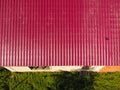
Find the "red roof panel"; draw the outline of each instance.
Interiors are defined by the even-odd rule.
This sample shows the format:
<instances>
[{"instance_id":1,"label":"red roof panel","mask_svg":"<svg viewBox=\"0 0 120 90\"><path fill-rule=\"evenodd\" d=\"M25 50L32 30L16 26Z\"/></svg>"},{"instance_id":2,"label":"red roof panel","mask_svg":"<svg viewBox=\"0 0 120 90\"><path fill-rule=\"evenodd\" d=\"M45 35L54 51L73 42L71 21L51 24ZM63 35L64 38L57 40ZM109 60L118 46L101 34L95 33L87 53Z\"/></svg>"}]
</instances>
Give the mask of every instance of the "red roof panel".
<instances>
[{"instance_id":1,"label":"red roof panel","mask_svg":"<svg viewBox=\"0 0 120 90\"><path fill-rule=\"evenodd\" d=\"M53 66L60 65L58 66L65 65L120 65L120 0L0 0L0 65L3 66Z\"/></svg>"}]
</instances>

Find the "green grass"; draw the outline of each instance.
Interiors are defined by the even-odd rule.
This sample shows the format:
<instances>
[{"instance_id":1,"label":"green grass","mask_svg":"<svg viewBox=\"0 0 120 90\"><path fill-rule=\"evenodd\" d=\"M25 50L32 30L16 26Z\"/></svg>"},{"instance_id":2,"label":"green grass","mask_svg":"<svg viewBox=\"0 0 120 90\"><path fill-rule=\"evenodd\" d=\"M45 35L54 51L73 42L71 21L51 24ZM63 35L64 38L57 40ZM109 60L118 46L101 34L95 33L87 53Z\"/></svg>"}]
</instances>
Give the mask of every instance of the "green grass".
<instances>
[{"instance_id":1,"label":"green grass","mask_svg":"<svg viewBox=\"0 0 120 90\"><path fill-rule=\"evenodd\" d=\"M0 69L0 90L120 90L120 74L119 72L113 73L102 73L86 72L82 73L78 72L56 72L52 73L52 72L30 73L12 73L5 69L1 68Z\"/></svg>"}]
</instances>

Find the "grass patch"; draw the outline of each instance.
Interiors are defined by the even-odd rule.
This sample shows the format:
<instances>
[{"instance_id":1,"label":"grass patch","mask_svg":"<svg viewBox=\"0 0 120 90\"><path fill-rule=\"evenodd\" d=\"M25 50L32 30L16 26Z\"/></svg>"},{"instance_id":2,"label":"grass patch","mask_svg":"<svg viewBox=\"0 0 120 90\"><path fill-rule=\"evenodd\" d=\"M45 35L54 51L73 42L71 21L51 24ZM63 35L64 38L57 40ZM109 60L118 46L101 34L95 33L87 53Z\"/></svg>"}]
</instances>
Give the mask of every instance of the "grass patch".
<instances>
[{"instance_id":1,"label":"grass patch","mask_svg":"<svg viewBox=\"0 0 120 90\"><path fill-rule=\"evenodd\" d=\"M120 74L119 72L113 73L103 73L85 72L53 72L55 73L49 72L40 72L42 73L37 72L32 73L28 72L24 73L12 73L7 70L3 68L0 68L0 90L120 90Z\"/></svg>"},{"instance_id":2,"label":"grass patch","mask_svg":"<svg viewBox=\"0 0 120 90\"><path fill-rule=\"evenodd\" d=\"M11 74L9 71L1 67L0 68L0 90L9 90L9 82Z\"/></svg>"}]
</instances>

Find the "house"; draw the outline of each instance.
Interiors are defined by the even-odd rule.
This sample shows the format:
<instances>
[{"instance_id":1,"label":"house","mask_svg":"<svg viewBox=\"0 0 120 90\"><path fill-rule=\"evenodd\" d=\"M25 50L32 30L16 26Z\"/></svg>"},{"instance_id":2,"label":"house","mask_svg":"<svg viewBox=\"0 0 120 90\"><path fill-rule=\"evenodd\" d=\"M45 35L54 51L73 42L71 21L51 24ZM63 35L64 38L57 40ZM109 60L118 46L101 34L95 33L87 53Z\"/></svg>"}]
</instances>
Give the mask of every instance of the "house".
<instances>
[{"instance_id":1,"label":"house","mask_svg":"<svg viewBox=\"0 0 120 90\"><path fill-rule=\"evenodd\" d=\"M8 67L8 68L16 66L32 67L43 68L47 68L57 66L71 66L76 66L75 68L82 66L120 66L120 24L119 26L120 20L120 1L118 0L0 0L0 66Z\"/></svg>"}]
</instances>

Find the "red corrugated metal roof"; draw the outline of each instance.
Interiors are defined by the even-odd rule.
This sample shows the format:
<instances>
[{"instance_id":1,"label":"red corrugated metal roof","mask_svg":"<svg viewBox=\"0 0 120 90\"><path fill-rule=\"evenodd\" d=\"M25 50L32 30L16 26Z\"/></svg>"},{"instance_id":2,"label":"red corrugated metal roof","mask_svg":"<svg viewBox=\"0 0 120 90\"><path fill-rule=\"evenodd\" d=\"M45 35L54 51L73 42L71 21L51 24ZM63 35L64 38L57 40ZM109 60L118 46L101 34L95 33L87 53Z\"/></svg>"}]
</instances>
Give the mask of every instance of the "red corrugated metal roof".
<instances>
[{"instance_id":1,"label":"red corrugated metal roof","mask_svg":"<svg viewBox=\"0 0 120 90\"><path fill-rule=\"evenodd\" d=\"M0 65L3 66L45 66L66 65L120 65L120 0L0 0Z\"/></svg>"}]
</instances>

